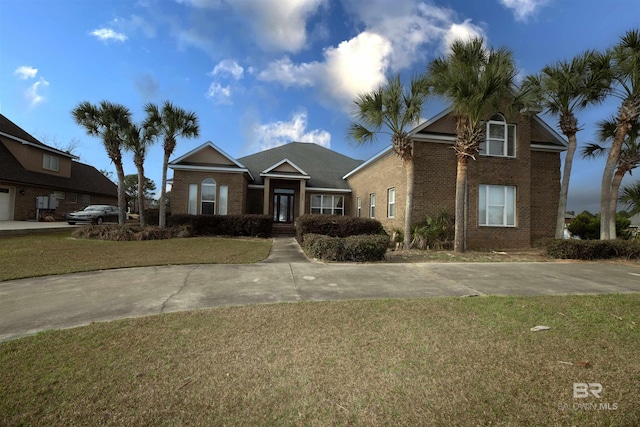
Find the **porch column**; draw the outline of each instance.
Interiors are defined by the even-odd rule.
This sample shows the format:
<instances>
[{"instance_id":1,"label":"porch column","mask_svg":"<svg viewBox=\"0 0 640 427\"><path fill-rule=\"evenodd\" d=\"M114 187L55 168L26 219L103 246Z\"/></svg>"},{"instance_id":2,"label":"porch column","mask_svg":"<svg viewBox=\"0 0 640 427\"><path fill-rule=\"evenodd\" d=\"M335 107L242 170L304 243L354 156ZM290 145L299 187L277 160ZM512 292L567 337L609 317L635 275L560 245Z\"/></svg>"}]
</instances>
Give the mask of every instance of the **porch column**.
<instances>
[{"instance_id":1,"label":"porch column","mask_svg":"<svg viewBox=\"0 0 640 427\"><path fill-rule=\"evenodd\" d=\"M272 215L269 211L270 199L270 178L268 177L264 177L264 183L263 204L263 214L266 215Z\"/></svg>"},{"instance_id":2,"label":"porch column","mask_svg":"<svg viewBox=\"0 0 640 427\"><path fill-rule=\"evenodd\" d=\"M299 206L300 204L299 211L299 215L304 215L305 213L305 208L306 188L306 180L300 180L300 199Z\"/></svg>"}]
</instances>

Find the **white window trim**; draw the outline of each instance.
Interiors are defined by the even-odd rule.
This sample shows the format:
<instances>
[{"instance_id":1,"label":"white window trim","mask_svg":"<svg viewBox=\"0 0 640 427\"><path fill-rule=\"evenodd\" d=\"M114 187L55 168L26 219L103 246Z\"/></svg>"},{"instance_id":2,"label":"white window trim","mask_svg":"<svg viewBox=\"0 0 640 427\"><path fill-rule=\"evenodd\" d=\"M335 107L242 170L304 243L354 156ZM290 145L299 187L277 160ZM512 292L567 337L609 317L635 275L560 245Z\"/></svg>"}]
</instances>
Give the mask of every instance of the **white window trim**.
<instances>
[{"instance_id":1,"label":"white window trim","mask_svg":"<svg viewBox=\"0 0 640 427\"><path fill-rule=\"evenodd\" d=\"M502 185L495 185L479 184L478 207L478 223L480 227L491 227L514 228L517 226L517 190L516 186ZM504 191L504 195L505 205L489 205L489 188L502 188ZM503 206L503 219L502 224L488 224L489 214L489 206ZM508 210L506 205L508 197L507 191L509 188L513 188L513 211L514 213L513 224L508 224L507 214ZM480 194L484 189L485 211L485 217L484 219L480 217L480 213L481 209L480 202L481 199Z\"/></svg>"},{"instance_id":2,"label":"white window trim","mask_svg":"<svg viewBox=\"0 0 640 427\"><path fill-rule=\"evenodd\" d=\"M370 201L369 214L370 218L375 218L375 211L376 197L375 193L370 193Z\"/></svg>"},{"instance_id":3,"label":"white window trim","mask_svg":"<svg viewBox=\"0 0 640 427\"><path fill-rule=\"evenodd\" d=\"M331 209L331 215L338 215L345 216L345 209L344 202L345 204L344 196L340 195L332 195L316 194L312 194L310 202L310 211L312 214L314 209L319 209L321 214L325 214L322 210ZM331 199L331 208L324 207L325 199L329 198ZM342 200L342 207L340 208L335 206L336 197ZM320 205L314 205L314 200L320 200Z\"/></svg>"},{"instance_id":4,"label":"white window trim","mask_svg":"<svg viewBox=\"0 0 640 427\"><path fill-rule=\"evenodd\" d=\"M216 214L217 202L216 198L217 188L217 182L212 178L205 178L200 184L201 191L200 198L200 214L204 214L204 209L202 209L204 203L213 203L213 210L212 214L214 215ZM214 187L213 199L205 199L204 196L205 192L204 191L204 186L209 186ZM205 183L206 180L212 180L214 183Z\"/></svg>"},{"instance_id":5,"label":"white window trim","mask_svg":"<svg viewBox=\"0 0 640 427\"><path fill-rule=\"evenodd\" d=\"M479 152L480 156L493 157L515 158L517 154L516 152L517 142L516 125L508 123L502 114L495 114L502 117L502 121L496 120L490 120L485 123L485 139L482 143L483 145ZM489 142L490 130L491 125L499 125L504 126L503 154L493 154L488 152L490 146ZM513 154L509 156L509 147L510 141L509 136L513 134ZM493 138L492 141L499 141L499 139Z\"/></svg>"},{"instance_id":6,"label":"white window trim","mask_svg":"<svg viewBox=\"0 0 640 427\"><path fill-rule=\"evenodd\" d=\"M361 197L358 197L357 200L357 216L358 218L361 217L362 203L362 201Z\"/></svg>"},{"instance_id":7,"label":"white window trim","mask_svg":"<svg viewBox=\"0 0 640 427\"><path fill-rule=\"evenodd\" d=\"M395 187L394 187L387 189L388 208L387 210L388 218L395 218ZM393 215L391 212L393 206Z\"/></svg>"}]
</instances>

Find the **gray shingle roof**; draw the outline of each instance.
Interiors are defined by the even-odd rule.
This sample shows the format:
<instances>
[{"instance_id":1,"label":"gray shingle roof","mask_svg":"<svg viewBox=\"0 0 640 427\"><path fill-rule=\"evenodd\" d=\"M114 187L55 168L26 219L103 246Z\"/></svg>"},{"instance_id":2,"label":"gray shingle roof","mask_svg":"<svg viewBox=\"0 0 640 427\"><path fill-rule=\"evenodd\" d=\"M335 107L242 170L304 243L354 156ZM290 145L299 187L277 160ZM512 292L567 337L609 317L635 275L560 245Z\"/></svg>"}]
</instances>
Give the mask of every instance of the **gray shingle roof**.
<instances>
[{"instance_id":1,"label":"gray shingle roof","mask_svg":"<svg viewBox=\"0 0 640 427\"><path fill-rule=\"evenodd\" d=\"M292 142L288 144L237 159L242 164L250 170L255 179L253 184L264 184L260 173L284 159L288 159L305 172L311 177L307 183L307 187L349 189L347 182L341 178L347 173L360 165L364 161L351 158L313 143Z\"/></svg>"}]
</instances>

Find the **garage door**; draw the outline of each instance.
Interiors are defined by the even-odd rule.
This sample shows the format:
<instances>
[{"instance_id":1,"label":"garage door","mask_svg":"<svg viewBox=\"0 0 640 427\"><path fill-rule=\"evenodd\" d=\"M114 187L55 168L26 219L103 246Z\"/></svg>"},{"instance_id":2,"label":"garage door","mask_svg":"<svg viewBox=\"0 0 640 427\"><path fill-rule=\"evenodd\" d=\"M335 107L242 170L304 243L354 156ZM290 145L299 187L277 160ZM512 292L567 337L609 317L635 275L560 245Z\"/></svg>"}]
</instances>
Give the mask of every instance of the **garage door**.
<instances>
[{"instance_id":1,"label":"garage door","mask_svg":"<svg viewBox=\"0 0 640 427\"><path fill-rule=\"evenodd\" d=\"M8 220L12 219L11 210L11 196L10 189L5 187L0 187L0 220Z\"/></svg>"}]
</instances>

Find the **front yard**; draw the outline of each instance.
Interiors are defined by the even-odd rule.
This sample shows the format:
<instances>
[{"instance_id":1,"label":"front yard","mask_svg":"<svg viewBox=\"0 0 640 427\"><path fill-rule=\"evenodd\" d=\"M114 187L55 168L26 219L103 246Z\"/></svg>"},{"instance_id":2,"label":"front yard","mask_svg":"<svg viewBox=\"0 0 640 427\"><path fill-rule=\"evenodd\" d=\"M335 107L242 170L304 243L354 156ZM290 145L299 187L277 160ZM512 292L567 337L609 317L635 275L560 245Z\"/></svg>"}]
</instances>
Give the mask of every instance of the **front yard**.
<instances>
[{"instance_id":1,"label":"front yard","mask_svg":"<svg viewBox=\"0 0 640 427\"><path fill-rule=\"evenodd\" d=\"M638 386L640 382L640 294L594 296L445 298L284 304L231 307L131 319L42 334L0 344L0 424L5 425L356 425L437 425L446 426L495 425L640 425ZM535 333L529 329L539 324L551 327ZM590 392L601 389L598 398Z\"/></svg>"}]
</instances>

